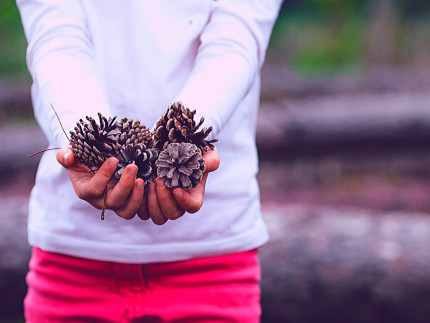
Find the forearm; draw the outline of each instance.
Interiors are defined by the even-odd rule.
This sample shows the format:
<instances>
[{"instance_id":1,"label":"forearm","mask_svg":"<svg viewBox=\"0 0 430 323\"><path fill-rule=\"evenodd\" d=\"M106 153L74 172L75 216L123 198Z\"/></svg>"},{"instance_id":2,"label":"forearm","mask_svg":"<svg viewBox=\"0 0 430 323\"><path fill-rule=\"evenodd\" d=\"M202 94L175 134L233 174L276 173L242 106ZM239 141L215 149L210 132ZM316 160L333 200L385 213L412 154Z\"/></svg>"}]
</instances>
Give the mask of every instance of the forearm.
<instances>
[{"instance_id":1,"label":"forearm","mask_svg":"<svg viewBox=\"0 0 430 323\"><path fill-rule=\"evenodd\" d=\"M261 1L257 0L244 0L242 1L219 1L215 3L211 17L201 36L201 42L192 73L177 98L192 109L197 109L199 116L203 115L206 119L205 125L213 125L215 134L219 132L229 119L237 106L249 89L259 72L264 60L267 47L273 25L276 18L282 1L278 0Z\"/></svg>"},{"instance_id":2,"label":"forearm","mask_svg":"<svg viewBox=\"0 0 430 323\"><path fill-rule=\"evenodd\" d=\"M75 0L59 1L17 0L28 42L27 57L27 63L34 82L38 97L34 98L36 115L42 116L43 127L51 132L58 145L63 145L68 142L49 104L54 106L66 130L72 130L77 120L87 115L96 116L99 111L105 115L109 115L109 109L102 91L93 59L94 55L91 43L91 37L86 27L85 14L80 6L80 2Z\"/></svg>"}]
</instances>

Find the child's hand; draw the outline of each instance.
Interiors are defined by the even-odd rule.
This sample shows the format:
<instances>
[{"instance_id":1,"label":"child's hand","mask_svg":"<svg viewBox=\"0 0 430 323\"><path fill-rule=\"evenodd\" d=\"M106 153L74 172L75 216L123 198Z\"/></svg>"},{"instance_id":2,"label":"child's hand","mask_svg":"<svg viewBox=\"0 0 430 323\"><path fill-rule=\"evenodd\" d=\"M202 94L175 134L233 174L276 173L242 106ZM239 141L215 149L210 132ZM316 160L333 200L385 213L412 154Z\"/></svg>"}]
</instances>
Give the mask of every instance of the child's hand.
<instances>
[{"instance_id":1,"label":"child's hand","mask_svg":"<svg viewBox=\"0 0 430 323\"><path fill-rule=\"evenodd\" d=\"M168 220L174 220L182 216L185 212L194 213L200 210L203 203L203 198L205 190L205 186L208 175L208 173L214 171L219 167L220 161L218 150L216 148L213 150L209 150L203 153L206 170L201 182L198 183L197 186L187 191L180 188L177 188L172 191L164 185L164 180L157 178L155 184L150 184L148 188L148 195L144 200L138 214L141 219L147 219L151 218L154 223L159 225L163 224Z\"/></svg>"},{"instance_id":2,"label":"child's hand","mask_svg":"<svg viewBox=\"0 0 430 323\"><path fill-rule=\"evenodd\" d=\"M114 173L118 164L118 160L112 157L105 161L95 174L91 173L88 167L78 162L75 162L74 154L70 146L65 146L57 152L57 160L62 166L66 168L74 189L79 198L86 201L96 208L101 210L104 206L104 193L107 186L106 209L111 209L119 216L126 219L130 219L135 216L142 204L144 192L144 182L141 178L136 179L137 169L137 165L128 165L125 169L119 181L115 186L108 183Z\"/></svg>"}]
</instances>

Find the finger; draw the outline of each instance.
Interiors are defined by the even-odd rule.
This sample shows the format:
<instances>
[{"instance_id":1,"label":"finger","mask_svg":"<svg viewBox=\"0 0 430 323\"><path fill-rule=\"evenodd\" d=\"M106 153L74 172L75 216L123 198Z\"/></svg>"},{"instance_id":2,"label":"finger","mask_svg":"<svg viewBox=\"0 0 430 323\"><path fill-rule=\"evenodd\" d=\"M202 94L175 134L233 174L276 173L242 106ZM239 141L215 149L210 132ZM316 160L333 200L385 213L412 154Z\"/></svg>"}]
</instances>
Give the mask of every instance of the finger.
<instances>
[{"instance_id":1,"label":"finger","mask_svg":"<svg viewBox=\"0 0 430 323\"><path fill-rule=\"evenodd\" d=\"M142 203L143 197L144 181L139 178L134 181L134 185L129 198L127 202L124 207L120 209L115 211L120 217L127 219L131 219L135 216L139 209Z\"/></svg>"},{"instance_id":2,"label":"finger","mask_svg":"<svg viewBox=\"0 0 430 323\"><path fill-rule=\"evenodd\" d=\"M160 225L164 224L167 220L164 216L161 210L158 199L156 193L155 183L151 183L148 187L148 206L149 214L152 220L155 224Z\"/></svg>"},{"instance_id":3,"label":"finger","mask_svg":"<svg viewBox=\"0 0 430 323\"><path fill-rule=\"evenodd\" d=\"M219 168L220 163L220 159L219 154L217 148L213 148L215 149L208 149L208 151L207 152L203 152L203 157L205 161L205 164L206 172L210 172L214 171Z\"/></svg>"},{"instance_id":4,"label":"finger","mask_svg":"<svg viewBox=\"0 0 430 323\"><path fill-rule=\"evenodd\" d=\"M133 188L136 176L138 171L138 167L136 165L130 164L125 169L119 181L115 187L110 191L108 195L107 202L109 208L115 210L123 207L127 200Z\"/></svg>"},{"instance_id":5,"label":"finger","mask_svg":"<svg viewBox=\"0 0 430 323\"><path fill-rule=\"evenodd\" d=\"M190 213L195 213L200 210L203 204L203 198L205 190L206 181L208 174L207 172L203 177L201 182L197 184L197 186L189 190L188 192L180 188L176 188L173 192L174 197L181 208Z\"/></svg>"},{"instance_id":6,"label":"finger","mask_svg":"<svg viewBox=\"0 0 430 323\"><path fill-rule=\"evenodd\" d=\"M93 176L92 176L87 172L83 174L80 172L69 172L72 182L74 182L75 190L80 198L85 199L100 197L103 193L118 164L118 159L111 157L105 161Z\"/></svg>"},{"instance_id":7,"label":"finger","mask_svg":"<svg viewBox=\"0 0 430 323\"><path fill-rule=\"evenodd\" d=\"M176 202L170 190L165 186L164 181L158 177L155 181L156 185L156 193L162 213L163 213L164 217L170 220L174 220L182 216L185 212Z\"/></svg>"},{"instance_id":8,"label":"finger","mask_svg":"<svg viewBox=\"0 0 430 323\"><path fill-rule=\"evenodd\" d=\"M143 200L137 214L138 214L138 217L143 220L147 220L150 218L148 208L148 204L147 191L143 196Z\"/></svg>"},{"instance_id":9,"label":"finger","mask_svg":"<svg viewBox=\"0 0 430 323\"><path fill-rule=\"evenodd\" d=\"M59 163L64 167L67 168L74 164L74 155L73 151L70 146L66 146L57 151L56 158Z\"/></svg>"}]
</instances>

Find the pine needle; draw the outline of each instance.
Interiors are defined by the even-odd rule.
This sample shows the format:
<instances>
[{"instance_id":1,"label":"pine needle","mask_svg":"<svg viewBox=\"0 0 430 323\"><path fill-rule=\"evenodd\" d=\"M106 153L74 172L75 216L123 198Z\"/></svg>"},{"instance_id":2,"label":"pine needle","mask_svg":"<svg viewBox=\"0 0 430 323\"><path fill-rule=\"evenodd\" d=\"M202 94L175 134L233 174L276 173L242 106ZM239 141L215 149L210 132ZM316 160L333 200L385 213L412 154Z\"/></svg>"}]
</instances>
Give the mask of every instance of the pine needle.
<instances>
[{"instance_id":1,"label":"pine needle","mask_svg":"<svg viewBox=\"0 0 430 323\"><path fill-rule=\"evenodd\" d=\"M52 104L51 102L50 104L58 120L63 131L65 135L68 140L69 142L70 140L64 128L58 115L55 109Z\"/></svg>"},{"instance_id":2,"label":"pine needle","mask_svg":"<svg viewBox=\"0 0 430 323\"><path fill-rule=\"evenodd\" d=\"M57 150L62 148L48 148L43 150L42 150L31 154L25 157L28 157L26 158L32 157L40 153L41 153L51 150Z\"/></svg>"}]
</instances>

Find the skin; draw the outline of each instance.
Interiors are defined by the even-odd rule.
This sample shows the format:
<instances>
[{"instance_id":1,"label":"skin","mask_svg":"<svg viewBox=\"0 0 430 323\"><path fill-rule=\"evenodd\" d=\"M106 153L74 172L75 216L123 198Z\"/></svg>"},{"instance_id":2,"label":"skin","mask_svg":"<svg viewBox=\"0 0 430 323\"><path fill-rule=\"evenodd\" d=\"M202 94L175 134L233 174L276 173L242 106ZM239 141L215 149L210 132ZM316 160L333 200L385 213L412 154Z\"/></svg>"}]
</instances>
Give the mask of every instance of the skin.
<instances>
[{"instance_id":1,"label":"skin","mask_svg":"<svg viewBox=\"0 0 430 323\"><path fill-rule=\"evenodd\" d=\"M89 172L89 168L75 160L71 146L65 146L56 153L57 160L67 171L76 194L81 199L86 201L97 209L102 209L104 202L104 192L107 187L107 196L106 200L107 208L112 210L119 216L125 219L131 219L137 214L141 220L151 219L156 225L161 225L170 220L174 220L182 216L185 212L192 213L199 211L203 203L206 181L209 173L216 170L220 163L219 154L216 148L202 153L205 160L206 171L201 182L195 187L187 191L177 188L172 191L165 186L163 179L157 178L154 183L148 185L148 192L144 195L144 180L136 178L137 170L137 165L127 165L118 183L114 185L110 180L118 164L118 160L112 157L105 161L95 174Z\"/></svg>"}]
</instances>

